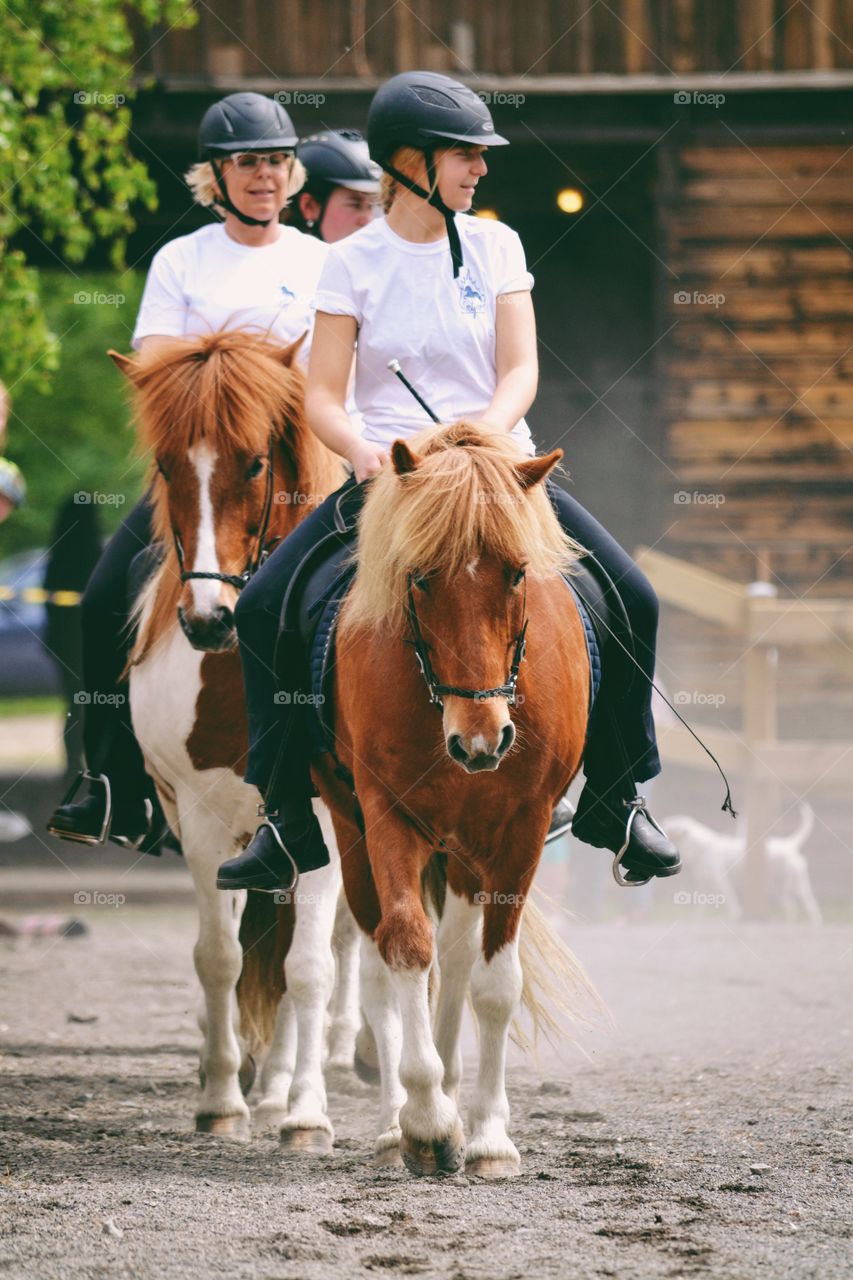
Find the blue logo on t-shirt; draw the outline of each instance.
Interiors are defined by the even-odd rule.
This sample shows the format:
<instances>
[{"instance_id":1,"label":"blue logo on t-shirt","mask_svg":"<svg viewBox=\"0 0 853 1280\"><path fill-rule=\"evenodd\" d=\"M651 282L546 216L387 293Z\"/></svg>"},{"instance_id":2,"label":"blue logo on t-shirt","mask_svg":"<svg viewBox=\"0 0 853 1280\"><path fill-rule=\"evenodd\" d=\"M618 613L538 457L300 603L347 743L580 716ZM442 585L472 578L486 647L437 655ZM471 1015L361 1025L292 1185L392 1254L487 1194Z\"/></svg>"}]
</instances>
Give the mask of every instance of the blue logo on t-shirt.
<instances>
[{"instance_id":1,"label":"blue logo on t-shirt","mask_svg":"<svg viewBox=\"0 0 853 1280\"><path fill-rule=\"evenodd\" d=\"M281 301L281 307L288 307L296 298L296 294L284 284L280 285Z\"/></svg>"},{"instance_id":2,"label":"blue logo on t-shirt","mask_svg":"<svg viewBox=\"0 0 853 1280\"><path fill-rule=\"evenodd\" d=\"M459 290L461 306L465 313L472 316L478 315L485 307L485 296L481 288L467 267L464 267L456 279L456 283Z\"/></svg>"}]
</instances>

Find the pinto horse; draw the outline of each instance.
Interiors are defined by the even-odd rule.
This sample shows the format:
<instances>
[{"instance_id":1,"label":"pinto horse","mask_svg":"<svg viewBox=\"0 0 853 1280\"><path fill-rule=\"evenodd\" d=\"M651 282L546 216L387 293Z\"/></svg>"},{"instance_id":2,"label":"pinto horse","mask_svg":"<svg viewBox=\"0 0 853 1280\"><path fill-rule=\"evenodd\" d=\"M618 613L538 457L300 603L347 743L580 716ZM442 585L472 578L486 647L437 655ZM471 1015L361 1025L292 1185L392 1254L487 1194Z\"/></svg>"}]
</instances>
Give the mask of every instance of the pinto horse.
<instances>
[{"instance_id":1,"label":"pinto horse","mask_svg":"<svg viewBox=\"0 0 853 1280\"><path fill-rule=\"evenodd\" d=\"M465 1140L456 1102L461 1076L460 1023L468 990L479 1026L479 1065L471 1111L466 1170L489 1177L518 1174L520 1155L507 1133L508 1111L504 1077L508 1034L516 1006L530 984L523 957L533 941L562 994L589 988L578 963L549 930L527 899L555 804L580 766L587 724L590 672L581 618L564 578L582 550L562 532L542 483L563 454L524 459L510 440L460 422L392 446L391 463L372 480L360 519L356 577L340 616L333 684L337 766L324 765L317 776L337 830L346 895L362 932L362 1004L376 1043L381 1075L381 1120L375 1162L403 1162L415 1174L458 1170L465 1158ZM438 912L437 944L440 985L434 1023L431 1018L430 979L434 961L433 904ZM522 915L526 946L520 953Z\"/></svg>"},{"instance_id":2,"label":"pinto horse","mask_svg":"<svg viewBox=\"0 0 853 1280\"><path fill-rule=\"evenodd\" d=\"M247 332L225 331L191 339L168 340L136 359L109 353L134 388L141 445L153 456L152 483L155 537L164 557L137 601L138 632L129 668L132 722L168 820L179 838L194 881L199 910L199 933L193 956L205 999L200 1021L203 1035L196 1129L219 1133L242 1132L250 1116L244 1096L255 1073L251 1052L268 1046L256 1117L281 1126L283 1142L297 1148L324 1152L332 1143L322 1071L326 1010L335 976L331 940L340 881L338 861L303 878L301 899L278 904L267 894L224 893L215 888L216 867L246 844L257 823L258 792L243 782L247 737L243 685L233 620L238 588L269 548L286 535L309 508L341 483L340 464L307 428L304 418L304 375L294 358L299 344L284 349ZM323 805L319 816L331 838L328 814Z\"/></svg>"}]
</instances>

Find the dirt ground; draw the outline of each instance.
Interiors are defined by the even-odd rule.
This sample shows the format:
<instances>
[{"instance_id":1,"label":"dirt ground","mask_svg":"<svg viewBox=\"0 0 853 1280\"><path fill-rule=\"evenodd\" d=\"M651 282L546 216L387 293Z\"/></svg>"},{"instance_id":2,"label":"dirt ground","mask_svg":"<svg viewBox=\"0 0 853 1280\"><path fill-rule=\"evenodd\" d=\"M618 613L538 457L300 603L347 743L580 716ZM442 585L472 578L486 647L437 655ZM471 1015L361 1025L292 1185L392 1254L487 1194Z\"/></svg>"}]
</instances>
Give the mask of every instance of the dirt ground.
<instances>
[{"instance_id":1,"label":"dirt ground","mask_svg":"<svg viewBox=\"0 0 853 1280\"><path fill-rule=\"evenodd\" d=\"M269 1132L241 1144L192 1132L197 1043L192 909L181 904L74 907L90 928L87 937L6 942L1 946L3 1075L0 1162L0 1273L11 1278L227 1277L287 1280L394 1275L489 1280L616 1276L794 1280L851 1276L853 1261L850 1174L853 929L845 926L732 926L699 910L686 919L660 924L562 926L614 1013L615 1030L602 1026L557 1051L542 1049L538 1061L515 1054L509 1084L514 1137L525 1162L521 1178L491 1184L462 1175L428 1181L369 1166L377 1116L375 1092L348 1073L330 1079L330 1111L338 1136L332 1157L287 1159Z\"/></svg>"}]
</instances>

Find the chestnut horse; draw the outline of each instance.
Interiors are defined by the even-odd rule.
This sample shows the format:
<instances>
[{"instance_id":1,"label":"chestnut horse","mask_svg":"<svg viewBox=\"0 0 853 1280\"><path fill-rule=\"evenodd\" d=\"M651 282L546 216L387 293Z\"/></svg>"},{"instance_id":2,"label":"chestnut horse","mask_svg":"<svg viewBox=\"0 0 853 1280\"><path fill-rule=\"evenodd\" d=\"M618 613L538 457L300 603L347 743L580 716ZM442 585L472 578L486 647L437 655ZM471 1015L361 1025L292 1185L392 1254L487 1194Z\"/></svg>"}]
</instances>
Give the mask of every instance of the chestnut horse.
<instances>
[{"instance_id":1,"label":"chestnut horse","mask_svg":"<svg viewBox=\"0 0 853 1280\"><path fill-rule=\"evenodd\" d=\"M581 618L563 576L582 550L563 534L542 483L563 454L524 459L511 440L461 422L392 446L391 463L372 480L360 520L356 578L340 618L334 688L336 755L354 783L351 791L327 765L317 775L337 831L346 895L362 931L362 1005L376 1041L381 1073L381 1130L374 1152L377 1163L403 1162L416 1174L459 1169L466 1146L456 1102L461 1077L460 1022L468 990L479 1026L479 1066L471 1109L466 1171L493 1177L519 1173L520 1157L507 1132L508 1110L504 1079L508 1032L520 996L529 994L530 972L523 959L533 942L562 995L588 986L578 963L549 930L527 900L554 806L580 765L588 715L590 670ZM433 904L439 915L437 945L440 986L434 1025L431 1019L430 976L434 960ZM519 950L523 914L525 948Z\"/></svg>"},{"instance_id":2,"label":"chestnut horse","mask_svg":"<svg viewBox=\"0 0 853 1280\"><path fill-rule=\"evenodd\" d=\"M304 419L304 375L294 359L299 344L284 349L247 332L225 331L195 338L168 340L136 359L109 353L134 386L141 443L152 456L154 527L164 558L137 601L138 634L130 665L130 701L133 724L170 825L178 835L195 883L200 927L193 957L203 990L201 1080L195 1127L226 1134L244 1129L250 1115L243 1094L255 1073L250 1051L270 1046L262 1072L258 1117L282 1126L282 1139L293 1147L324 1152L332 1143L322 1071L326 1011L335 975L331 941L340 882L339 861L303 877L294 900L279 905L267 894L224 893L215 888L217 866L246 843L257 822L258 792L243 782L247 737L243 685L232 615L243 576L315 504L341 483L340 464L307 428ZM331 837L328 813L323 805L320 818Z\"/></svg>"}]
</instances>

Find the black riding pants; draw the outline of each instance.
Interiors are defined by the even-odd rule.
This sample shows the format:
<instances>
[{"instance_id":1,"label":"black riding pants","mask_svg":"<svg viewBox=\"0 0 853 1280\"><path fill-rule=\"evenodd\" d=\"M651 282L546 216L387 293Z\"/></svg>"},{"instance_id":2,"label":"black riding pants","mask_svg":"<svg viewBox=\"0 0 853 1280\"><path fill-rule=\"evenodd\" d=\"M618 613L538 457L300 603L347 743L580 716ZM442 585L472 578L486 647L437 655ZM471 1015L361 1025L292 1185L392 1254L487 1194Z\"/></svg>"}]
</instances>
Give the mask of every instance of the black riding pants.
<instances>
[{"instance_id":1,"label":"black riding pants","mask_svg":"<svg viewBox=\"0 0 853 1280\"><path fill-rule=\"evenodd\" d=\"M84 688L76 697L84 714L84 745L87 764L91 771L108 773L116 796L133 798L147 787L143 758L131 727L127 683L122 676L131 648L129 582L130 565L137 553L149 546L152 536L150 500L147 494L135 506L113 535L91 574L82 599L83 668Z\"/></svg>"},{"instance_id":2,"label":"black riding pants","mask_svg":"<svg viewBox=\"0 0 853 1280\"><path fill-rule=\"evenodd\" d=\"M365 490L351 479L301 523L275 551L242 593L235 612L243 669L249 721L249 752L246 780L258 786L271 804L308 793L310 775L304 704L279 702L276 670L303 663L296 638L283 635L282 641L294 647L285 662L275 660L282 600L296 568L320 539L336 532L335 510L340 494L358 487L361 499ZM557 485L549 482L548 490L562 528L600 561L622 596L630 622L639 672L620 648L611 646L588 735L583 764L585 776L602 789L621 779L636 783L654 777L661 771L651 711L651 679L654 673L658 602L652 586L628 554L585 508ZM337 533L338 540L348 542L352 534Z\"/></svg>"}]
</instances>

